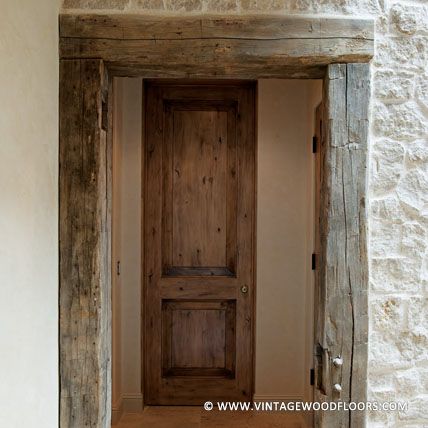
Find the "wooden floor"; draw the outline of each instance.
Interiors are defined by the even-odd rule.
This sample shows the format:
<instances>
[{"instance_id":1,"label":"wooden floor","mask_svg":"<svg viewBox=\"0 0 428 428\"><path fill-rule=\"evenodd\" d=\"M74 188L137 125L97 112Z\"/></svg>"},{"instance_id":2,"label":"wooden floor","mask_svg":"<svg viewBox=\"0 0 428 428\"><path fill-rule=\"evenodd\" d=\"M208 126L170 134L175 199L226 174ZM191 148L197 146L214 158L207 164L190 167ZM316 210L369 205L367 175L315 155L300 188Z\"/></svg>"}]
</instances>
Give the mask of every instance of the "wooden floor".
<instances>
[{"instance_id":1,"label":"wooden floor","mask_svg":"<svg viewBox=\"0 0 428 428\"><path fill-rule=\"evenodd\" d=\"M243 412L239 411L233 412L206 411L202 408L196 407L167 407L165 406L159 407L147 406L142 413L136 414L127 413L122 416L118 425L114 425L114 428L242 428L306 428L302 414L297 413L275 412Z\"/></svg>"}]
</instances>

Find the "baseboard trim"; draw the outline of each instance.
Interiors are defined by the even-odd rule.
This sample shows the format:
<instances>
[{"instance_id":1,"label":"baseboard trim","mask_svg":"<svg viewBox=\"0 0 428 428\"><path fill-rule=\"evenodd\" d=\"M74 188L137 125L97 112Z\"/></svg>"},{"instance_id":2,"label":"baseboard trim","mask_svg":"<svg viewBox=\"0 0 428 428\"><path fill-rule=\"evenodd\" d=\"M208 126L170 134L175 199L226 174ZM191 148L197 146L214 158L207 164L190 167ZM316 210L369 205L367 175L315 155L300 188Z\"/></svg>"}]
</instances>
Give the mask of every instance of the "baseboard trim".
<instances>
[{"instance_id":1,"label":"baseboard trim","mask_svg":"<svg viewBox=\"0 0 428 428\"><path fill-rule=\"evenodd\" d=\"M130 394L123 394L122 398L123 406L123 412L128 413L139 413L143 411L143 394L139 393L134 393Z\"/></svg>"},{"instance_id":2,"label":"baseboard trim","mask_svg":"<svg viewBox=\"0 0 428 428\"><path fill-rule=\"evenodd\" d=\"M112 415L111 424L113 425L117 425L123 413L123 402L121 397L116 404L112 405Z\"/></svg>"}]
</instances>

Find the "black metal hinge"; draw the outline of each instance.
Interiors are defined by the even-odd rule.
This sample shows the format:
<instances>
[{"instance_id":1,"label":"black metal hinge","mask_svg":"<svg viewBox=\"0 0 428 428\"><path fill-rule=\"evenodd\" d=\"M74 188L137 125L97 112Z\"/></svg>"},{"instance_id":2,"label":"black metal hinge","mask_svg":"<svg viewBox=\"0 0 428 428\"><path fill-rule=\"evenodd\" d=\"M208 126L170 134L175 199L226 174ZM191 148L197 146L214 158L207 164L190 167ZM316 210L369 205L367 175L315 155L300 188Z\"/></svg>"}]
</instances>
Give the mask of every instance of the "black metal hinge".
<instances>
[{"instance_id":1,"label":"black metal hinge","mask_svg":"<svg viewBox=\"0 0 428 428\"><path fill-rule=\"evenodd\" d=\"M105 131L109 130L108 129L108 104L106 101L102 101L102 109L101 124L101 128Z\"/></svg>"},{"instance_id":2,"label":"black metal hinge","mask_svg":"<svg viewBox=\"0 0 428 428\"><path fill-rule=\"evenodd\" d=\"M313 136L312 143L312 151L313 153L317 153L318 140L316 136Z\"/></svg>"},{"instance_id":3,"label":"black metal hinge","mask_svg":"<svg viewBox=\"0 0 428 428\"><path fill-rule=\"evenodd\" d=\"M310 385L312 385L313 386L315 382L315 371L312 367L312 369L310 369Z\"/></svg>"},{"instance_id":4,"label":"black metal hinge","mask_svg":"<svg viewBox=\"0 0 428 428\"><path fill-rule=\"evenodd\" d=\"M314 252L312 255L311 266L312 270L315 270L316 268L316 255Z\"/></svg>"}]
</instances>

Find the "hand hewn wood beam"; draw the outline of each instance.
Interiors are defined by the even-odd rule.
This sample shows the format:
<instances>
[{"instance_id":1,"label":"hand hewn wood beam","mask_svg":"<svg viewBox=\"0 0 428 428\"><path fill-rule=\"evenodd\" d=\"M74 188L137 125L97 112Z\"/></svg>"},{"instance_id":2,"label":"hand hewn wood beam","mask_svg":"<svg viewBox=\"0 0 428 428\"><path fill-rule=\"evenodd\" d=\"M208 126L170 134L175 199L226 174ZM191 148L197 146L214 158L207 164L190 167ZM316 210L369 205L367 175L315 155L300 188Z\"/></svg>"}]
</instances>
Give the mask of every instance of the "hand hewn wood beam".
<instances>
[{"instance_id":1,"label":"hand hewn wood beam","mask_svg":"<svg viewBox=\"0 0 428 428\"><path fill-rule=\"evenodd\" d=\"M130 15L60 15L60 58L102 58L112 72L118 75L139 75L145 77L220 77L247 78L276 77L323 77L325 65L338 62L368 62L373 55L373 21L368 19L348 19L305 17L209 17L179 18Z\"/></svg>"},{"instance_id":2,"label":"hand hewn wood beam","mask_svg":"<svg viewBox=\"0 0 428 428\"><path fill-rule=\"evenodd\" d=\"M368 64L335 64L329 66L324 82L323 134L321 152L320 229L320 268L318 272L319 284L317 309L317 343L329 354L324 363L329 365L324 381L326 388L325 395L315 389L315 400L323 401L365 402L366 397L368 324L367 302L368 274L367 239L367 170L368 112L370 93L370 70ZM317 412L315 427L365 427L365 413L361 411L352 412L343 410L335 412ZM344 363L340 366L335 366L330 362L339 355ZM343 388L340 392L334 389L335 383Z\"/></svg>"},{"instance_id":3,"label":"hand hewn wood beam","mask_svg":"<svg viewBox=\"0 0 428 428\"><path fill-rule=\"evenodd\" d=\"M325 18L306 16L286 16L210 17L176 17L115 14L111 15L88 14L82 15L74 15L62 14L60 18L60 37L79 38L102 38L124 40L174 40L199 38L250 39L256 40L265 39L292 39L341 38L374 40L373 20L368 19L340 18Z\"/></svg>"},{"instance_id":4,"label":"hand hewn wood beam","mask_svg":"<svg viewBox=\"0 0 428 428\"><path fill-rule=\"evenodd\" d=\"M59 294L60 328L59 344L60 348L60 399L59 416L61 428L110 427L111 352L110 307L110 214L109 189L111 177L108 169L110 165L110 150L103 127L103 98L107 92L104 68L101 60L60 60L60 150L59 155L60 167L59 198L60 212L59 226L60 248L60 287Z\"/></svg>"}]
</instances>

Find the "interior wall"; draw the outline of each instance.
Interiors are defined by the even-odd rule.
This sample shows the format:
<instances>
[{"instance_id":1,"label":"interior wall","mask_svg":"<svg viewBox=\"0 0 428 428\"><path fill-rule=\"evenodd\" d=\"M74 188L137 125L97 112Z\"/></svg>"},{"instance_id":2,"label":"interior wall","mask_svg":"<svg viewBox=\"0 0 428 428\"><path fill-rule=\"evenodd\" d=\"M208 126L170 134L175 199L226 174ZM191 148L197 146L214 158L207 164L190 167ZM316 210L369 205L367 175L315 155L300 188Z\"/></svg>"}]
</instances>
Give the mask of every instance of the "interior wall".
<instances>
[{"instance_id":1,"label":"interior wall","mask_svg":"<svg viewBox=\"0 0 428 428\"><path fill-rule=\"evenodd\" d=\"M118 154L113 161L116 169L113 173L113 187L121 194L114 205L120 217L119 221L112 220L119 230L113 237L113 257L112 262L114 269L113 296L120 294L120 303L114 305L118 309L117 330L120 335L120 340L114 340L115 353L121 361L117 363L117 378L113 380L113 389L116 394L116 411L123 407L123 411L137 411L142 409L141 370L141 214L142 207L141 192L142 134L142 78L116 78L115 83L115 109L114 154ZM120 261L120 275L117 275L117 265Z\"/></svg>"},{"instance_id":2,"label":"interior wall","mask_svg":"<svg viewBox=\"0 0 428 428\"><path fill-rule=\"evenodd\" d=\"M314 366L313 361L314 359L313 352L315 325L315 304L314 287L315 273L311 268L312 263L308 263L307 268L307 291L305 299L306 309L306 313L311 315L306 317L306 365L305 372L306 376L304 386L305 392L304 396L307 401L313 400L313 388L310 384L310 369ZM307 219L307 230L312 232L306 241L307 245L307 254L312 254L315 247L315 192L316 188L315 177L315 166L313 157L310 154L309 159L310 166L307 169L307 176L308 182L312 184L307 187L307 198L311 201L311 205ZM309 151L312 151L312 138L315 133L316 126L315 119L315 109L322 101L322 80L312 80L307 83L309 83L307 95L307 123L310 127L307 134Z\"/></svg>"},{"instance_id":3,"label":"interior wall","mask_svg":"<svg viewBox=\"0 0 428 428\"><path fill-rule=\"evenodd\" d=\"M122 410L122 388L121 384L122 374L122 353L121 346L122 342L121 327L121 319L122 315L121 304L122 300L121 291L121 275L118 274L122 249L121 242L122 225L121 207L122 191L121 193L122 181L122 144L120 144L120 138L122 131L122 116L123 112L122 105L122 79L114 79L113 84L113 110L115 113L113 119L113 152L112 173L113 177L112 194L112 262L111 268L112 272L112 378L112 422L116 423L120 418Z\"/></svg>"},{"instance_id":4,"label":"interior wall","mask_svg":"<svg viewBox=\"0 0 428 428\"><path fill-rule=\"evenodd\" d=\"M308 116L308 111L314 108L312 92L321 92L313 81L279 80L259 80L258 91L258 192L257 215L257 306L256 329L256 376L255 399L303 399L308 392L310 362L308 356L311 352L307 345L312 339L312 282L311 261L313 228L312 224L313 200L311 196L313 160L312 147L313 123Z\"/></svg>"},{"instance_id":5,"label":"interior wall","mask_svg":"<svg viewBox=\"0 0 428 428\"><path fill-rule=\"evenodd\" d=\"M1 339L0 356L0 427L11 427L56 428L58 424L58 175L58 21L59 0L2 0L0 10L0 238L0 335Z\"/></svg>"},{"instance_id":6,"label":"interior wall","mask_svg":"<svg viewBox=\"0 0 428 428\"><path fill-rule=\"evenodd\" d=\"M312 144L314 109L321 99L321 82L306 80L260 80L258 90L258 199L257 264L256 399L310 399L309 370L312 366L313 308L311 259L313 227L313 165ZM140 278L141 210L140 204L141 184L141 129L142 79L118 79L117 96L121 126L116 136L116 143L121 145L121 211L120 225L122 242L119 251L122 269L121 278L121 292L122 376L121 385L124 404L141 393L140 337L141 333Z\"/></svg>"}]
</instances>

